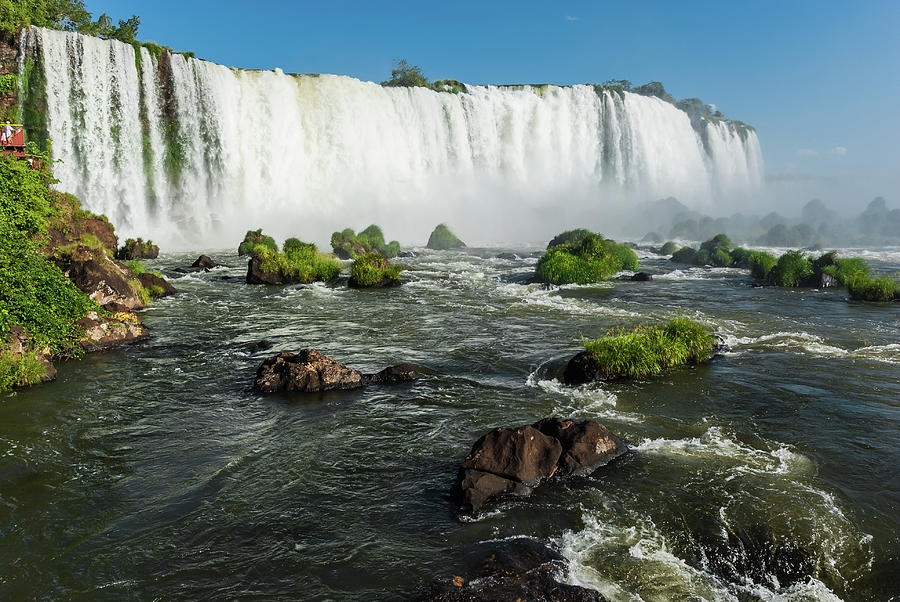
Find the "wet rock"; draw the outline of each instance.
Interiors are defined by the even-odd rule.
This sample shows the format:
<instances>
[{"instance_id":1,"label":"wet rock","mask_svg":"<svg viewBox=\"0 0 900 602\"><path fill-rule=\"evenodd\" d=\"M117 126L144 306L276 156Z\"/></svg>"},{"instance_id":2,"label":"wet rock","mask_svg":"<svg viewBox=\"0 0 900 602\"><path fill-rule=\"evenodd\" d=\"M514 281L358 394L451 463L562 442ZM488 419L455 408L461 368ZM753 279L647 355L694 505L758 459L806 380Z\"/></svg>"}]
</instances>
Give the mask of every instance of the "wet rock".
<instances>
[{"instance_id":1,"label":"wet rock","mask_svg":"<svg viewBox=\"0 0 900 602\"><path fill-rule=\"evenodd\" d=\"M517 260L520 258L514 253L504 252L497 255L496 256L497 259L506 260Z\"/></svg>"},{"instance_id":2,"label":"wet rock","mask_svg":"<svg viewBox=\"0 0 900 602\"><path fill-rule=\"evenodd\" d=\"M770 527L762 524L756 524L745 528L733 525L724 527L725 537L720 534L699 537L698 544L707 563L712 572L733 583L745 583L749 580L756 583L769 583L774 576L780 587L787 587L814 575L816 566L815 558L809 551L792 541L774 535Z\"/></svg>"},{"instance_id":3,"label":"wet rock","mask_svg":"<svg viewBox=\"0 0 900 602\"><path fill-rule=\"evenodd\" d=\"M284 352L266 359L257 371L254 383L254 390L263 393L286 391L316 392L321 391L354 389L364 386L363 375L359 371L351 369L339 362L313 349L304 349L297 353Z\"/></svg>"},{"instance_id":4,"label":"wet rock","mask_svg":"<svg viewBox=\"0 0 900 602\"><path fill-rule=\"evenodd\" d=\"M81 346L88 352L98 351L141 341L149 338L149 331L137 318L133 312L115 314L111 316L101 316L96 312L90 312L76 323L84 329L84 334L80 341Z\"/></svg>"},{"instance_id":5,"label":"wet rock","mask_svg":"<svg viewBox=\"0 0 900 602\"><path fill-rule=\"evenodd\" d=\"M559 580L566 570L566 560L557 552L534 540L519 539L504 543L495 548L481 565L466 574L438 580L413 599L424 602L519 601L602 602L606 599L597 591L564 583Z\"/></svg>"},{"instance_id":6,"label":"wet rock","mask_svg":"<svg viewBox=\"0 0 900 602\"><path fill-rule=\"evenodd\" d=\"M639 281L643 282L652 280L652 275L647 272L638 272L631 276L630 280L635 281Z\"/></svg>"},{"instance_id":7,"label":"wet rock","mask_svg":"<svg viewBox=\"0 0 900 602\"><path fill-rule=\"evenodd\" d=\"M573 357L567 364L563 374L563 382L572 385L578 385L591 382L604 380L604 374L600 369L599 364L595 361L590 353L586 351L582 351Z\"/></svg>"},{"instance_id":8,"label":"wet rock","mask_svg":"<svg viewBox=\"0 0 900 602\"><path fill-rule=\"evenodd\" d=\"M219 267L219 264L206 255L201 255L190 267L197 268L201 268L205 270L209 270L216 267Z\"/></svg>"},{"instance_id":9,"label":"wet rock","mask_svg":"<svg viewBox=\"0 0 900 602\"><path fill-rule=\"evenodd\" d=\"M400 251L397 255L397 257L402 258L406 258L417 257L418 255L416 252L412 251Z\"/></svg>"},{"instance_id":10,"label":"wet rock","mask_svg":"<svg viewBox=\"0 0 900 602\"><path fill-rule=\"evenodd\" d=\"M256 257L249 259L248 266L248 272L246 278L247 284L266 284L270 285L287 284L282 279L282 275L277 271L267 271L262 269L262 261Z\"/></svg>"},{"instance_id":11,"label":"wet rock","mask_svg":"<svg viewBox=\"0 0 900 602\"><path fill-rule=\"evenodd\" d=\"M173 285L163 278L149 272L145 272L137 276L138 279L142 286L149 291L152 297L163 297L175 294L177 291Z\"/></svg>"},{"instance_id":12,"label":"wet rock","mask_svg":"<svg viewBox=\"0 0 900 602\"><path fill-rule=\"evenodd\" d=\"M555 476L584 475L609 462L627 451L627 445L602 425L593 421L578 422L551 417L529 426L493 429L476 441L461 467L451 491L451 497L462 512L475 512L489 499L508 493L524 495L543 481Z\"/></svg>"},{"instance_id":13,"label":"wet rock","mask_svg":"<svg viewBox=\"0 0 900 602\"><path fill-rule=\"evenodd\" d=\"M558 463L560 475L586 475L626 452L627 448L623 441L598 422L587 420L578 422L551 417L535 423L534 427L543 433L560 441L562 448L562 453Z\"/></svg>"},{"instance_id":14,"label":"wet rock","mask_svg":"<svg viewBox=\"0 0 900 602\"><path fill-rule=\"evenodd\" d=\"M364 382L367 384L377 384L392 385L401 383L414 381L418 378L418 374L413 366L406 364L399 364L397 365L388 367L375 374L369 375L364 375Z\"/></svg>"}]
</instances>

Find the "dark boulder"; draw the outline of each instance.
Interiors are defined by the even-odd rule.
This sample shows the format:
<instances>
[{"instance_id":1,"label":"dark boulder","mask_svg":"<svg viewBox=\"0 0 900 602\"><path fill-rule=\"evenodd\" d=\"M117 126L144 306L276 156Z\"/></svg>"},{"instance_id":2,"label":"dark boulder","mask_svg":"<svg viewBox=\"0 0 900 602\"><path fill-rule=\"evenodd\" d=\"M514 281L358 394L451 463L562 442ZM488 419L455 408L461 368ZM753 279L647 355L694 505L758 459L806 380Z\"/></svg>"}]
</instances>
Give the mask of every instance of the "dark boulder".
<instances>
[{"instance_id":1,"label":"dark boulder","mask_svg":"<svg viewBox=\"0 0 900 602\"><path fill-rule=\"evenodd\" d=\"M415 380L418 376L414 368L406 363L392 366L372 375L365 375L313 349L304 349L296 353L284 352L266 359L258 369L254 383L254 390L261 393L271 393L285 391L316 392L320 391L356 389L370 384L391 385ZM256 345L268 343L263 341Z\"/></svg>"},{"instance_id":2,"label":"dark boulder","mask_svg":"<svg viewBox=\"0 0 900 602\"><path fill-rule=\"evenodd\" d=\"M517 260L520 258L515 253L505 252L501 253L496 256L497 259L506 260Z\"/></svg>"},{"instance_id":3,"label":"dark boulder","mask_svg":"<svg viewBox=\"0 0 900 602\"><path fill-rule=\"evenodd\" d=\"M364 380L366 384L378 384L391 385L414 381L419 377L414 367L408 364L399 364L397 365L388 367L375 374L369 375L364 375Z\"/></svg>"},{"instance_id":4,"label":"dark boulder","mask_svg":"<svg viewBox=\"0 0 900 602\"><path fill-rule=\"evenodd\" d=\"M572 385L578 385L590 382L600 381L604 379L604 374L600 369L600 367L589 352L583 351L573 357L567 364L563 373L563 382Z\"/></svg>"},{"instance_id":5,"label":"dark boulder","mask_svg":"<svg viewBox=\"0 0 900 602\"><path fill-rule=\"evenodd\" d=\"M475 512L488 500L504 493L527 494L534 487L555 475L587 474L624 453L627 449L624 443L602 425L592 421L577 422L555 418L548 418L531 425L512 429L497 428L482 436L473 446L461 467L451 491L451 497L463 512Z\"/></svg>"},{"instance_id":6,"label":"dark boulder","mask_svg":"<svg viewBox=\"0 0 900 602\"><path fill-rule=\"evenodd\" d=\"M398 252L397 257L402 258L407 258L416 257L417 253L413 251L402 251Z\"/></svg>"},{"instance_id":7,"label":"dark boulder","mask_svg":"<svg viewBox=\"0 0 900 602\"><path fill-rule=\"evenodd\" d=\"M363 376L359 371L351 369L339 362L313 349L304 349L297 353L285 352L266 359L257 371L253 388L258 392L269 393L284 391L295 391L312 392L358 388L364 385Z\"/></svg>"},{"instance_id":8,"label":"dark boulder","mask_svg":"<svg viewBox=\"0 0 900 602\"><path fill-rule=\"evenodd\" d=\"M149 291L152 297L163 297L175 294L177 291L174 286L165 279L149 272L145 272L137 276L137 277L142 286Z\"/></svg>"},{"instance_id":9,"label":"dark boulder","mask_svg":"<svg viewBox=\"0 0 900 602\"><path fill-rule=\"evenodd\" d=\"M248 263L248 270L246 280L247 284L265 284L272 285L285 284L279 271L266 271L262 269L262 261L254 256Z\"/></svg>"},{"instance_id":10,"label":"dark boulder","mask_svg":"<svg viewBox=\"0 0 900 602\"><path fill-rule=\"evenodd\" d=\"M423 602L517 601L572 602L604 602L605 598L597 591L561 582L558 577L566 572L567 562L559 553L534 540L517 539L499 544L481 565L465 574L439 580L413 599Z\"/></svg>"},{"instance_id":11,"label":"dark boulder","mask_svg":"<svg viewBox=\"0 0 900 602\"><path fill-rule=\"evenodd\" d=\"M631 276L630 280L643 282L652 280L652 274L645 272L638 272Z\"/></svg>"},{"instance_id":12,"label":"dark boulder","mask_svg":"<svg viewBox=\"0 0 900 602\"><path fill-rule=\"evenodd\" d=\"M588 420L578 422L552 417L536 422L534 426L543 433L560 441L562 448L562 453L558 462L560 475L585 475L606 464L627 451L627 446L615 435L600 423Z\"/></svg>"},{"instance_id":13,"label":"dark boulder","mask_svg":"<svg viewBox=\"0 0 900 602\"><path fill-rule=\"evenodd\" d=\"M207 270L217 267L220 265L209 257L205 255L201 255L190 267L197 268L201 268Z\"/></svg>"},{"instance_id":14,"label":"dark boulder","mask_svg":"<svg viewBox=\"0 0 900 602\"><path fill-rule=\"evenodd\" d=\"M73 283L99 305L104 306L110 303L115 303L128 309L142 308L145 306L138 293L139 287L135 276L127 266L112 260L103 252L97 252L89 247L79 246L70 252L58 253L53 256L53 261Z\"/></svg>"},{"instance_id":15,"label":"dark boulder","mask_svg":"<svg viewBox=\"0 0 900 602\"><path fill-rule=\"evenodd\" d=\"M274 346L274 343L266 340L261 340L250 343L245 346L246 350L253 353L270 349Z\"/></svg>"}]
</instances>

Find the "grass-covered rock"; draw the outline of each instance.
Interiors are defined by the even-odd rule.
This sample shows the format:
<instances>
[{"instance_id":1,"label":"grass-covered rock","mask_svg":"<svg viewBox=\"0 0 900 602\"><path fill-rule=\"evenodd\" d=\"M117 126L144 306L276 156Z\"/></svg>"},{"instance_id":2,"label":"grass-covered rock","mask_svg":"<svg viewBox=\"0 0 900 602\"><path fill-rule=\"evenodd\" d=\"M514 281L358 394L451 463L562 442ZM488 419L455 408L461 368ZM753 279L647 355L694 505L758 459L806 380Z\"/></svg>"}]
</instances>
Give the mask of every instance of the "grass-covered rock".
<instances>
[{"instance_id":1,"label":"grass-covered rock","mask_svg":"<svg viewBox=\"0 0 900 602\"><path fill-rule=\"evenodd\" d=\"M659 250L659 255L672 255L681 247L673 241L667 241Z\"/></svg>"},{"instance_id":2,"label":"grass-covered rock","mask_svg":"<svg viewBox=\"0 0 900 602\"><path fill-rule=\"evenodd\" d=\"M315 244L302 242L295 238L288 238L283 248L283 252L273 251L269 244L261 243L252 248L246 280L247 284L274 284L309 283L317 281L327 281L337 277L342 267L334 256L320 253Z\"/></svg>"},{"instance_id":3,"label":"grass-covered rock","mask_svg":"<svg viewBox=\"0 0 900 602\"><path fill-rule=\"evenodd\" d=\"M672 367L703 362L710 358L718 346L716 338L701 324L685 318L678 318L664 325L640 326L630 331L613 332L595 340L585 342L585 351L575 356L566 367L563 378L567 383L576 384L598 380L639 379L657 375Z\"/></svg>"},{"instance_id":4,"label":"grass-covered rock","mask_svg":"<svg viewBox=\"0 0 900 602\"><path fill-rule=\"evenodd\" d=\"M385 256L380 253L372 252L357 257L351 265L350 272L349 286L355 288L382 288L400 286L399 274L403 270L403 266L393 266Z\"/></svg>"},{"instance_id":5,"label":"grass-covered rock","mask_svg":"<svg viewBox=\"0 0 900 602\"><path fill-rule=\"evenodd\" d=\"M243 241L239 244L238 251L239 256L243 256L252 255L253 250L257 245L261 245L273 252L277 253L279 249L277 244L272 237L264 235L261 228L254 231L248 231L245 235Z\"/></svg>"},{"instance_id":6,"label":"grass-covered rock","mask_svg":"<svg viewBox=\"0 0 900 602\"><path fill-rule=\"evenodd\" d=\"M872 278L868 275L859 273L850 277L847 283L847 286L851 299L858 301L881 302L900 301L900 284L889 277Z\"/></svg>"},{"instance_id":7,"label":"grass-covered rock","mask_svg":"<svg viewBox=\"0 0 900 602\"><path fill-rule=\"evenodd\" d=\"M777 286L786 287L795 287L800 286L803 281L813 274L813 267L810 259L803 251L788 251L782 255L767 276L770 282Z\"/></svg>"},{"instance_id":8,"label":"grass-covered rock","mask_svg":"<svg viewBox=\"0 0 900 602\"><path fill-rule=\"evenodd\" d=\"M566 244L578 243L582 241L586 238L594 234L589 230L581 228L566 231L556 235L548 242L547 249Z\"/></svg>"},{"instance_id":9,"label":"grass-covered rock","mask_svg":"<svg viewBox=\"0 0 900 602\"><path fill-rule=\"evenodd\" d=\"M536 269L536 279L553 284L588 284L603 281L622 270L634 270L638 268L638 258L633 249L627 245L603 238L600 234L591 233L583 237L579 234L570 238L571 242L551 246L539 260Z\"/></svg>"},{"instance_id":10,"label":"grass-covered rock","mask_svg":"<svg viewBox=\"0 0 900 602\"><path fill-rule=\"evenodd\" d=\"M777 263L777 258L771 253L764 251L752 251L749 256L749 268L753 277L759 280L765 280L772 269Z\"/></svg>"},{"instance_id":11,"label":"grass-covered rock","mask_svg":"<svg viewBox=\"0 0 900 602\"><path fill-rule=\"evenodd\" d=\"M426 246L430 249L437 250L449 250L463 248L467 246L444 224L438 224L430 235Z\"/></svg>"},{"instance_id":12,"label":"grass-covered rock","mask_svg":"<svg viewBox=\"0 0 900 602\"><path fill-rule=\"evenodd\" d=\"M130 238L125 241L124 245L117 250L115 254L116 259L123 260L156 259L159 253L159 247L149 240L145 241L141 238L135 239Z\"/></svg>"},{"instance_id":13,"label":"grass-covered rock","mask_svg":"<svg viewBox=\"0 0 900 602\"><path fill-rule=\"evenodd\" d=\"M386 243L382 230L379 226L373 224L357 234L351 228L347 228L342 231L333 233L331 237L331 245L335 254L342 259L352 259L360 255L372 252L377 252L389 258L396 257L400 249L400 244L397 240Z\"/></svg>"}]
</instances>

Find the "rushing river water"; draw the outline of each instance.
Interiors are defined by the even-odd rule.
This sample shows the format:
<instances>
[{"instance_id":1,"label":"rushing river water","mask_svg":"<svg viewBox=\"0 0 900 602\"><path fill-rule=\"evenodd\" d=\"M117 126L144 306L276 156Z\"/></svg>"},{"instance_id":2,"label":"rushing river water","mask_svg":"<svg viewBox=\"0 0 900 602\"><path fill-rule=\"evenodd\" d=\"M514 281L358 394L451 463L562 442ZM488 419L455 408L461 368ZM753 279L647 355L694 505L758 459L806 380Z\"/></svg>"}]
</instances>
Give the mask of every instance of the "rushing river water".
<instances>
[{"instance_id":1,"label":"rushing river water","mask_svg":"<svg viewBox=\"0 0 900 602\"><path fill-rule=\"evenodd\" d=\"M756 288L742 270L680 267L644 252L641 267L657 275L652 282L620 281L550 290L524 283L536 262L529 249L521 260L496 260L497 249L460 253L425 252L410 260L400 289L363 291L325 285L270 287L244 285L245 262L231 253L211 254L231 267L187 275L171 273L197 256L170 255L146 264L174 276L179 295L157 302L142 315L153 332L151 341L61 365L58 381L0 399L0 599L263 599L344 600L401 599L437 577L454 575L481 556L490 542L527 535L559 548L571 565L567 580L599 589L612 600L886 600L900 595L900 307L846 302L846 292ZM545 484L531 495L491 505L475 520L459 521L447 495L460 462L476 439L491 427L526 424L550 415L597 419L628 440L636 452L589 477ZM723 358L645 382L574 388L561 385L554 375L585 338L602 335L611 327L680 316L696 317L724 336L734 349ZM400 362L413 363L425 376L413 385L317 395L258 396L249 391L256 368L268 354L310 346L365 372ZM742 567L735 538L745 534L804 551L814 577L789 585L776 583L770 571L721 571L725 560ZM900 251L865 254L881 272L900 269ZM248 346L263 338L275 343L270 351L250 352Z\"/></svg>"}]
</instances>

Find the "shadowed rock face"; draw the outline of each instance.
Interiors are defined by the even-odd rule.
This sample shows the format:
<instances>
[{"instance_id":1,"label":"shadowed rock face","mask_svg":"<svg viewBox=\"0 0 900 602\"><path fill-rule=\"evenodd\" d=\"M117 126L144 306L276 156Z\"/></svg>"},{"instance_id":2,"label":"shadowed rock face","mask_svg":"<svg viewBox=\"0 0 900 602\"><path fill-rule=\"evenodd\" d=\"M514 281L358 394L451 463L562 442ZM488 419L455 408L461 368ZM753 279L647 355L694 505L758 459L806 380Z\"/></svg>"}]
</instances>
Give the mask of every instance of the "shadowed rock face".
<instances>
[{"instance_id":1,"label":"shadowed rock face","mask_svg":"<svg viewBox=\"0 0 900 602\"><path fill-rule=\"evenodd\" d=\"M160 293L151 291L151 295L155 297L165 297L176 293L177 291L173 285L163 278L148 272L138 275L138 279L142 286L149 290L152 287L158 287L163 291Z\"/></svg>"},{"instance_id":2,"label":"shadowed rock face","mask_svg":"<svg viewBox=\"0 0 900 602\"><path fill-rule=\"evenodd\" d=\"M73 283L99 305L104 306L112 303L128 309L143 308L144 304L140 298L134 283L138 281L131 271L123 264L112 260L104 254L85 246L78 246L73 251L56 255L53 260Z\"/></svg>"},{"instance_id":3,"label":"shadowed rock face","mask_svg":"<svg viewBox=\"0 0 900 602\"><path fill-rule=\"evenodd\" d=\"M117 314L110 316L101 316L96 312L90 312L76 323L85 330L80 343L85 350L89 352L104 350L126 344L138 342L149 338L149 330L139 322L133 313Z\"/></svg>"},{"instance_id":4,"label":"shadowed rock face","mask_svg":"<svg viewBox=\"0 0 900 602\"><path fill-rule=\"evenodd\" d=\"M209 257L205 255L201 255L190 267L197 268L202 268L208 270L219 266L220 265Z\"/></svg>"},{"instance_id":5,"label":"shadowed rock face","mask_svg":"<svg viewBox=\"0 0 900 602\"><path fill-rule=\"evenodd\" d=\"M532 540L521 539L499 545L479 567L466 574L438 580L413 599L418 601L447 602L494 601L602 602L606 599L597 591L560 582L560 577L565 571L565 560L561 555L542 544Z\"/></svg>"},{"instance_id":6,"label":"shadowed rock face","mask_svg":"<svg viewBox=\"0 0 900 602\"><path fill-rule=\"evenodd\" d=\"M578 422L550 417L531 425L514 428L497 428L482 436L474 445L462 465L451 491L451 496L462 512L476 512L486 501L503 494L526 494L543 481L556 475L587 474L628 450L625 444L601 424L593 421Z\"/></svg>"},{"instance_id":7,"label":"shadowed rock face","mask_svg":"<svg viewBox=\"0 0 900 602\"><path fill-rule=\"evenodd\" d=\"M365 375L313 349L304 349L296 353L284 352L266 359L257 371L254 383L254 390L263 393L271 393L285 391L317 392L322 391L355 389L370 384L378 384L391 385L415 380L418 376L413 367L407 364L401 364L387 368L374 375Z\"/></svg>"}]
</instances>

